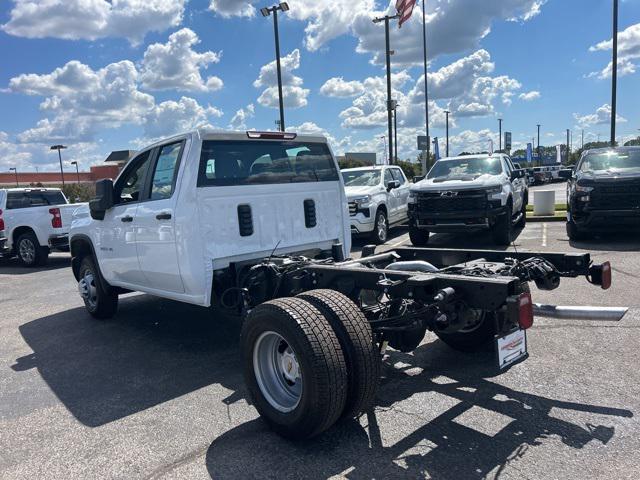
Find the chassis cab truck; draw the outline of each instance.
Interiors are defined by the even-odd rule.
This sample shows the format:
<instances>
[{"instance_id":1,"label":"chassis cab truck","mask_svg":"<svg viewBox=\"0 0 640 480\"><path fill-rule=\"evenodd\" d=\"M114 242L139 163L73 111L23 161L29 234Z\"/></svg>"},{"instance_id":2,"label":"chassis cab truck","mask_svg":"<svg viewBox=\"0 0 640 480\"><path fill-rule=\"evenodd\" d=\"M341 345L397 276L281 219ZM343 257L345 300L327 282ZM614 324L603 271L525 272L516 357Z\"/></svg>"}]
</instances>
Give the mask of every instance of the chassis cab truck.
<instances>
[{"instance_id":1,"label":"chassis cab truck","mask_svg":"<svg viewBox=\"0 0 640 480\"><path fill-rule=\"evenodd\" d=\"M608 289L612 278L609 264L593 265L588 254L560 254L407 248L377 253L373 245L364 248L360 259L350 259L350 221L342 177L325 138L278 132L217 132L198 130L150 145L130 160L117 179L98 181L95 200L75 213L70 234L73 272L88 313L99 320L115 316L120 295L134 290L237 315L242 321L240 341L245 379L253 405L273 430L289 438L309 438L326 430L342 418L358 416L373 405L380 372L381 354L387 346L403 351L415 350L429 330L454 349L466 351L495 345L497 369L506 369L527 358L526 330L533 325L532 303L527 282L534 281L540 288L557 289L561 277L585 276L590 282Z\"/></svg>"}]
</instances>

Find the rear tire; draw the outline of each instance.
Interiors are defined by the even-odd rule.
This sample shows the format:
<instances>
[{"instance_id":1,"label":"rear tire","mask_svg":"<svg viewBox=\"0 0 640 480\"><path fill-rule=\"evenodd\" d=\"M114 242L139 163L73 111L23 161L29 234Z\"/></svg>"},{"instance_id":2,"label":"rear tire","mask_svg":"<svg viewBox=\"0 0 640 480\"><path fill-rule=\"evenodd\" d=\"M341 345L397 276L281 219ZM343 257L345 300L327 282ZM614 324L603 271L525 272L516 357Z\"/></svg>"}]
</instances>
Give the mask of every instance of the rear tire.
<instances>
[{"instance_id":1,"label":"rear tire","mask_svg":"<svg viewBox=\"0 0 640 480\"><path fill-rule=\"evenodd\" d=\"M347 388L347 371L341 346L327 319L311 304L300 298L280 298L258 305L246 316L241 333L241 349L243 357L245 379L253 404L268 425L279 434L289 439L303 439L315 436L326 430L336 422L344 410Z\"/></svg>"},{"instance_id":2,"label":"rear tire","mask_svg":"<svg viewBox=\"0 0 640 480\"><path fill-rule=\"evenodd\" d=\"M371 326L362 312L354 302L340 292L326 289L317 289L297 295L318 309L329 322L340 343L345 359L348 377L347 394L345 408L342 417L347 418L356 417L365 412L373 405L380 377L381 362L379 352L374 342Z\"/></svg>"},{"instance_id":3,"label":"rear tire","mask_svg":"<svg viewBox=\"0 0 640 480\"><path fill-rule=\"evenodd\" d=\"M105 289L98 270L92 257L88 255L82 259L79 271L79 279L78 288L86 308L90 315L97 319L108 319L113 317L117 311L118 303L118 295L111 288Z\"/></svg>"},{"instance_id":4,"label":"rear tire","mask_svg":"<svg viewBox=\"0 0 640 480\"><path fill-rule=\"evenodd\" d=\"M417 247L424 247L428 245L429 239L429 232L425 230L422 230L415 226L410 226L409 230L409 234L410 240L413 245Z\"/></svg>"},{"instance_id":5,"label":"rear tire","mask_svg":"<svg viewBox=\"0 0 640 480\"><path fill-rule=\"evenodd\" d=\"M378 209L376 213L374 228L371 234L371 240L377 244L384 244L388 237L388 233L389 227L387 215L383 209Z\"/></svg>"},{"instance_id":6,"label":"rear tire","mask_svg":"<svg viewBox=\"0 0 640 480\"><path fill-rule=\"evenodd\" d=\"M26 267L44 266L47 262L48 256L48 247L41 247L35 233L31 232L28 232L21 235L17 240L16 253L21 263Z\"/></svg>"}]
</instances>

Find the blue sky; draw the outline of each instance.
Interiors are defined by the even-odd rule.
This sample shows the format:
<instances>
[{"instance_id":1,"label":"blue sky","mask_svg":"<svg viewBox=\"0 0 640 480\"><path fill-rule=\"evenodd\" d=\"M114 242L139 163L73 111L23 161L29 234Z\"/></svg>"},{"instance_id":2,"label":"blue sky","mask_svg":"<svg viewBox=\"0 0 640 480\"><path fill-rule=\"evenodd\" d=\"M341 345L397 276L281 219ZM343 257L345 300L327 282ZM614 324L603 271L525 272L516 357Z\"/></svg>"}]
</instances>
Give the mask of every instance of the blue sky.
<instances>
[{"instance_id":1,"label":"blue sky","mask_svg":"<svg viewBox=\"0 0 640 480\"><path fill-rule=\"evenodd\" d=\"M236 0L6 0L0 6L0 55L4 60L0 78L0 145L3 151L0 171L16 165L22 171L56 169L57 160L47 147L53 143L66 143L65 160L78 160L83 167L102 161L111 150L141 147L155 139L203 124L226 129L273 129L278 116L274 68L273 22L255 10L265 4ZM427 0L431 134L444 138L444 109L451 110L451 151L486 149L490 138L497 142L497 117L504 117L504 130L512 131L516 148L534 137L537 123L542 123L542 145L564 142L566 128L572 128L576 147L584 128L586 140L609 137L610 74L611 0L495 0L487 3L474 0ZM290 11L280 16L281 51L283 56L287 128L328 135L335 151L384 151L381 138L386 132L383 26L373 24L370 18L392 7L375 0L290 0ZM416 158L415 137L424 131L421 20L419 5L412 18L402 29L392 28L394 95L398 100L399 150L401 158ZM624 0L620 2L619 39L618 138L628 139L640 133L640 1Z\"/></svg>"}]
</instances>

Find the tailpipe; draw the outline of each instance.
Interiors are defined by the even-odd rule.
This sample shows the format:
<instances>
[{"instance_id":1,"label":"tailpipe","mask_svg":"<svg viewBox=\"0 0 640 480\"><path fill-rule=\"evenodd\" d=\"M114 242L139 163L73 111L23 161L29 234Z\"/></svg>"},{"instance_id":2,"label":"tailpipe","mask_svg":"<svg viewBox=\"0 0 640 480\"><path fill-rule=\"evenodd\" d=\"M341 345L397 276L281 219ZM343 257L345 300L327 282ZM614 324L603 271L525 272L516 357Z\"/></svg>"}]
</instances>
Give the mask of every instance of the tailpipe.
<instances>
[{"instance_id":1,"label":"tailpipe","mask_svg":"<svg viewBox=\"0 0 640 480\"><path fill-rule=\"evenodd\" d=\"M580 320L601 321L620 321L628 311L628 307L608 307L586 306L561 306L541 304L534 304L533 311L535 316L551 318Z\"/></svg>"}]
</instances>

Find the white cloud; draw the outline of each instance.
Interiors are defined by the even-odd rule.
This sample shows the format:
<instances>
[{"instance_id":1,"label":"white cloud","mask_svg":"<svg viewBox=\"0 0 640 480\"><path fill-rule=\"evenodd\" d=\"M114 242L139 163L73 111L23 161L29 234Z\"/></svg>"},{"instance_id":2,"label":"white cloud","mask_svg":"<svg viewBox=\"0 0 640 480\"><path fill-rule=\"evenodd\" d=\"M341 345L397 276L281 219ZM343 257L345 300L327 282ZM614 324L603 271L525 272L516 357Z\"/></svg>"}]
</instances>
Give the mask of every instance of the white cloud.
<instances>
[{"instance_id":1,"label":"white cloud","mask_svg":"<svg viewBox=\"0 0 640 480\"><path fill-rule=\"evenodd\" d=\"M518 98L525 101L532 101L540 98L541 96L540 92L533 90L535 91L524 92L526 93L521 93Z\"/></svg>"},{"instance_id":2,"label":"white cloud","mask_svg":"<svg viewBox=\"0 0 640 480\"><path fill-rule=\"evenodd\" d=\"M220 117L222 112L212 107L205 108L192 98L182 96L178 101L169 100L156 105L145 118L144 129L146 136L150 139L160 138L179 133L198 127L209 127L208 120L210 116Z\"/></svg>"},{"instance_id":3,"label":"white cloud","mask_svg":"<svg viewBox=\"0 0 640 480\"><path fill-rule=\"evenodd\" d=\"M225 18L236 16L243 17L254 17L256 11L255 7L246 1L238 0L210 0L209 10L214 12Z\"/></svg>"},{"instance_id":4,"label":"white cloud","mask_svg":"<svg viewBox=\"0 0 640 480\"><path fill-rule=\"evenodd\" d=\"M162 31L181 24L186 0L14 0L14 4L9 14L9 21L0 27L7 33L16 36L31 38L58 38L74 40L80 39L93 40L106 37L124 37L134 44L139 44L149 31Z\"/></svg>"},{"instance_id":5,"label":"white cloud","mask_svg":"<svg viewBox=\"0 0 640 480\"><path fill-rule=\"evenodd\" d=\"M154 90L174 89L184 91L212 91L222 89L223 83L220 78L213 76L208 77L206 81L201 76L200 69L205 68L220 61L221 53L210 51L198 53L191 48L201 42L198 37L191 29L183 28L169 36L167 43L156 43L148 46L144 54L141 70L141 81L144 88Z\"/></svg>"},{"instance_id":6,"label":"white cloud","mask_svg":"<svg viewBox=\"0 0 640 480\"><path fill-rule=\"evenodd\" d=\"M632 62L640 57L640 23L637 23L618 33L618 76L622 76L632 74L636 72L637 65ZM600 79L606 79L611 77L612 73L612 61L610 61L606 67L599 71L589 73L586 77L596 77ZM600 42L589 48L589 52L608 51L612 50L612 39Z\"/></svg>"},{"instance_id":7,"label":"white cloud","mask_svg":"<svg viewBox=\"0 0 640 480\"><path fill-rule=\"evenodd\" d=\"M346 98L360 95L365 92L362 82L356 81L346 81L341 77L333 77L325 82L320 89L320 94L330 97Z\"/></svg>"},{"instance_id":8,"label":"white cloud","mask_svg":"<svg viewBox=\"0 0 640 480\"><path fill-rule=\"evenodd\" d=\"M254 117L255 113L255 108L253 104L249 104L244 108L238 109L230 121L229 128L236 130L247 130L247 120Z\"/></svg>"},{"instance_id":9,"label":"white cloud","mask_svg":"<svg viewBox=\"0 0 640 480\"><path fill-rule=\"evenodd\" d=\"M453 54L477 48L479 41L491 31L492 24L498 20L509 20L526 21L538 14L545 1L535 0L515 0L484 2L473 0L439 0L427 2L427 42L429 58L434 58L443 54ZM415 14L399 29L393 24L390 37L391 47L396 52L392 60L394 65L405 66L422 64L423 58L422 29L422 15L417 8ZM382 24L372 24L372 18L390 12L396 1L391 1L387 10L383 12L366 10L352 12L354 16L352 30L358 41L357 52L373 55L372 62L376 64L384 64L385 38Z\"/></svg>"},{"instance_id":10,"label":"white cloud","mask_svg":"<svg viewBox=\"0 0 640 480\"><path fill-rule=\"evenodd\" d=\"M281 70L283 90L283 101L286 108L299 108L307 105L307 97L310 91L302 87L303 83L303 79L292 72L300 67L300 53L299 49L295 49L289 54L281 58ZM258 88L262 88L266 87L257 100L260 105L267 107L278 108L279 102L277 83L277 71L276 62L273 61L261 67L258 78L253 83L254 87Z\"/></svg>"},{"instance_id":11,"label":"white cloud","mask_svg":"<svg viewBox=\"0 0 640 480\"><path fill-rule=\"evenodd\" d=\"M579 128L587 128L591 126L610 123L612 114L610 104L604 104L596 110L596 112L592 114L580 115L578 113L574 113L574 117L577 122ZM616 122L622 123L628 121L617 113L616 118Z\"/></svg>"}]
</instances>

